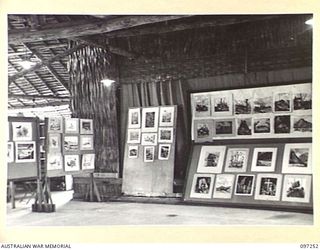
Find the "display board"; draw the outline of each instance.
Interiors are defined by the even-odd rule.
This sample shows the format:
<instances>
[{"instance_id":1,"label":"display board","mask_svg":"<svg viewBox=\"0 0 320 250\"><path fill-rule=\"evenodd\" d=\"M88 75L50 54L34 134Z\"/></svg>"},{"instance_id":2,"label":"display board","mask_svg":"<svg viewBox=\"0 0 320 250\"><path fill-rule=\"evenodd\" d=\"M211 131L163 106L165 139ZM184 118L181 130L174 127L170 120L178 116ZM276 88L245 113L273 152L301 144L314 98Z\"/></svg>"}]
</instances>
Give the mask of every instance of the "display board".
<instances>
[{"instance_id":1,"label":"display board","mask_svg":"<svg viewBox=\"0 0 320 250\"><path fill-rule=\"evenodd\" d=\"M176 106L161 106L159 107L133 108L128 109L128 122L124 158L123 165L124 163L122 192L127 195L157 196L161 196L173 193L174 166L175 154L176 126L177 109Z\"/></svg>"}]
</instances>

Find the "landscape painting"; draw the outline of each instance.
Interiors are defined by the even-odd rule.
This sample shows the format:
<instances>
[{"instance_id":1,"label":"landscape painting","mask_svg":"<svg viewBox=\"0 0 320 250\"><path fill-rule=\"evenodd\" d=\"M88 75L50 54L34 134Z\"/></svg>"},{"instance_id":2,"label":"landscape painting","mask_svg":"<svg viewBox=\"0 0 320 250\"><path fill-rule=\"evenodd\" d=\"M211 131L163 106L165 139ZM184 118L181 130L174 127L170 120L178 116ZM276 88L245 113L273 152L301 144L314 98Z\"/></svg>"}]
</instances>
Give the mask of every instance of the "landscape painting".
<instances>
[{"instance_id":1,"label":"landscape painting","mask_svg":"<svg viewBox=\"0 0 320 250\"><path fill-rule=\"evenodd\" d=\"M195 140L196 142L201 141L212 141L213 135L213 120L205 119L207 120L201 119L203 120L194 120L194 130Z\"/></svg>"},{"instance_id":2,"label":"landscape painting","mask_svg":"<svg viewBox=\"0 0 320 250\"><path fill-rule=\"evenodd\" d=\"M255 176L253 175L237 175L235 190L235 195L247 196L251 196L253 193L254 184Z\"/></svg>"},{"instance_id":3,"label":"landscape painting","mask_svg":"<svg viewBox=\"0 0 320 250\"><path fill-rule=\"evenodd\" d=\"M292 121L291 122L292 127L291 130L292 134L309 135L311 134L312 130L312 115L301 115L299 116L291 116Z\"/></svg>"},{"instance_id":4,"label":"landscape painting","mask_svg":"<svg viewBox=\"0 0 320 250\"><path fill-rule=\"evenodd\" d=\"M250 90L238 90L238 91L234 93L234 111L235 115L247 114L251 114L252 112L252 91Z\"/></svg>"},{"instance_id":5,"label":"landscape painting","mask_svg":"<svg viewBox=\"0 0 320 250\"><path fill-rule=\"evenodd\" d=\"M229 148L228 150L225 168L225 172L246 172L247 167L247 163L249 154L249 148Z\"/></svg>"},{"instance_id":6,"label":"landscape painting","mask_svg":"<svg viewBox=\"0 0 320 250\"><path fill-rule=\"evenodd\" d=\"M252 135L252 119L250 118L238 118L236 121L236 132L238 136Z\"/></svg>"},{"instance_id":7,"label":"landscape painting","mask_svg":"<svg viewBox=\"0 0 320 250\"><path fill-rule=\"evenodd\" d=\"M293 102L293 109L294 111L303 110L311 110L312 108L312 93L311 84L299 84L295 86L294 85Z\"/></svg>"},{"instance_id":8,"label":"landscape painting","mask_svg":"<svg viewBox=\"0 0 320 250\"><path fill-rule=\"evenodd\" d=\"M260 113L271 113L272 111L273 98L273 94L269 89L261 88L262 89L257 89L254 91L253 102L253 113L259 114Z\"/></svg>"},{"instance_id":9,"label":"landscape painting","mask_svg":"<svg viewBox=\"0 0 320 250\"><path fill-rule=\"evenodd\" d=\"M271 118L269 117L256 117L258 118L253 118L253 134L270 134L271 132Z\"/></svg>"},{"instance_id":10,"label":"landscape painting","mask_svg":"<svg viewBox=\"0 0 320 250\"><path fill-rule=\"evenodd\" d=\"M206 94L194 94L192 95L193 99L193 112L195 117L208 117L212 114L211 113L210 96Z\"/></svg>"},{"instance_id":11,"label":"landscape painting","mask_svg":"<svg viewBox=\"0 0 320 250\"><path fill-rule=\"evenodd\" d=\"M213 104L212 111L212 116L216 117L221 116L223 116L232 115L233 109L233 97L232 93L224 91L217 94L215 93L214 97L213 95L212 98L212 106Z\"/></svg>"},{"instance_id":12,"label":"landscape painting","mask_svg":"<svg viewBox=\"0 0 320 250\"><path fill-rule=\"evenodd\" d=\"M64 136L64 148L65 152L75 152L79 150L79 137L77 136Z\"/></svg>"},{"instance_id":13,"label":"landscape painting","mask_svg":"<svg viewBox=\"0 0 320 250\"><path fill-rule=\"evenodd\" d=\"M291 110L291 102L292 96L291 98L291 93L275 93L274 98L274 112L290 112Z\"/></svg>"},{"instance_id":14,"label":"landscape painting","mask_svg":"<svg viewBox=\"0 0 320 250\"><path fill-rule=\"evenodd\" d=\"M48 132L51 132L62 133L62 126L63 118L61 117L49 117L48 120Z\"/></svg>"},{"instance_id":15,"label":"landscape painting","mask_svg":"<svg viewBox=\"0 0 320 250\"><path fill-rule=\"evenodd\" d=\"M218 174L217 176L216 174L216 179L213 194L213 198L230 199L231 199L233 190L235 176L231 174Z\"/></svg>"},{"instance_id":16,"label":"landscape painting","mask_svg":"<svg viewBox=\"0 0 320 250\"><path fill-rule=\"evenodd\" d=\"M272 172L275 170L275 166L277 153L277 148L254 148L252 164L251 171L266 172Z\"/></svg>"},{"instance_id":17,"label":"landscape painting","mask_svg":"<svg viewBox=\"0 0 320 250\"><path fill-rule=\"evenodd\" d=\"M278 201L280 200L282 179L282 175L280 174L258 174L257 177L257 182L255 194L255 199L258 200L269 200Z\"/></svg>"},{"instance_id":18,"label":"landscape painting","mask_svg":"<svg viewBox=\"0 0 320 250\"><path fill-rule=\"evenodd\" d=\"M283 165L282 172L285 173L292 173L311 174L312 172L312 163L311 165L312 154L311 150L312 148L312 144L310 143L298 143L296 144L286 144L285 147L283 161Z\"/></svg>"},{"instance_id":19,"label":"landscape painting","mask_svg":"<svg viewBox=\"0 0 320 250\"><path fill-rule=\"evenodd\" d=\"M282 195L282 201L293 202L300 202L307 203L310 201L311 181L311 176L309 175L285 175L284 178L283 190Z\"/></svg>"},{"instance_id":20,"label":"landscape painting","mask_svg":"<svg viewBox=\"0 0 320 250\"><path fill-rule=\"evenodd\" d=\"M235 120L233 119L221 119L219 120L214 120L214 137L230 137L235 136Z\"/></svg>"},{"instance_id":21,"label":"landscape painting","mask_svg":"<svg viewBox=\"0 0 320 250\"><path fill-rule=\"evenodd\" d=\"M141 131L140 129L128 129L128 134L127 143L140 143Z\"/></svg>"},{"instance_id":22,"label":"landscape painting","mask_svg":"<svg viewBox=\"0 0 320 250\"><path fill-rule=\"evenodd\" d=\"M190 194L190 198L199 198L210 199L212 196L213 187L214 183L213 184L215 175L211 174L195 174L193 178L193 180Z\"/></svg>"},{"instance_id":23,"label":"landscape painting","mask_svg":"<svg viewBox=\"0 0 320 250\"><path fill-rule=\"evenodd\" d=\"M275 116L274 119L274 133L277 134L289 134L291 129L291 120L290 115L284 115L282 116Z\"/></svg>"},{"instance_id":24,"label":"landscape painting","mask_svg":"<svg viewBox=\"0 0 320 250\"><path fill-rule=\"evenodd\" d=\"M203 146L202 145L198 164L197 171L199 173L221 173L224 160L224 158L226 147L224 146Z\"/></svg>"},{"instance_id":25,"label":"landscape painting","mask_svg":"<svg viewBox=\"0 0 320 250\"><path fill-rule=\"evenodd\" d=\"M33 162L37 161L36 160L36 150L35 143L34 141L32 142L16 142L15 147L16 151L15 156L16 156L16 160L14 160L18 163Z\"/></svg>"},{"instance_id":26,"label":"landscape painting","mask_svg":"<svg viewBox=\"0 0 320 250\"><path fill-rule=\"evenodd\" d=\"M160 107L160 117L159 126L173 126L174 124L174 107Z\"/></svg>"}]
</instances>

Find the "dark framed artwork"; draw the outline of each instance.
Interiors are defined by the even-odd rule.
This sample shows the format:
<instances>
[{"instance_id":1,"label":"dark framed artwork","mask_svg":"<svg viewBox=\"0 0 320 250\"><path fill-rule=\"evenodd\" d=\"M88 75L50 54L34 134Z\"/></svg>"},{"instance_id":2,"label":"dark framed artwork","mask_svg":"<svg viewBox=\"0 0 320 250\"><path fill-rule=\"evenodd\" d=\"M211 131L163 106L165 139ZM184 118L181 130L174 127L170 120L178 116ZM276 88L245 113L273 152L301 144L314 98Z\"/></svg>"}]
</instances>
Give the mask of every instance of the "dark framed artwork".
<instances>
[{"instance_id":1,"label":"dark framed artwork","mask_svg":"<svg viewBox=\"0 0 320 250\"><path fill-rule=\"evenodd\" d=\"M214 131L214 137L231 137L235 136L235 119L215 119L214 122L214 128L213 133Z\"/></svg>"},{"instance_id":2,"label":"dark framed artwork","mask_svg":"<svg viewBox=\"0 0 320 250\"><path fill-rule=\"evenodd\" d=\"M190 198L200 198L209 199L212 197L212 193L213 189L215 175L211 174L195 174L193 178L193 180L190 194Z\"/></svg>"},{"instance_id":3,"label":"dark framed artwork","mask_svg":"<svg viewBox=\"0 0 320 250\"><path fill-rule=\"evenodd\" d=\"M282 115L280 116L275 116L274 119L274 133L277 134L289 134L291 129L291 120L290 115Z\"/></svg>"},{"instance_id":4,"label":"dark framed artwork","mask_svg":"<svg viewBox=\"0 0 320 250\"><path fill-rule=\"evenodd\" d=\"M80 119L80 134L93 134L93 120L91 119Z\"/></svg>"},{"instance_id":5,"label":"dark framed artwork","mask_svg":"<svg viewBox=\"0 0 320 250\"><path fill-rule=\"evenodd\" d=\"M255 199L258 200L266 200L279 201L280 199L281 193L282 179L282 175L280 174L258 174L257 177L257 183L255 193Z\"/></svg>"},{"instance_id":6,"label":"dark framed artwork","mask_svg":"<svg viewBox=\"0 0 320 250\"><path fill-rule=\"evenodd\" d=\"M251 136L252 134L252 118L250 117L246 118L237 118L236 121L236 135L239 136Z\"/></svg>"},{"instance_id":7,"label":"dark framed artwork","mask_svg":"<svg viewBox=\"0 0 320 250\"><path fill-rule=\"evenodd\" d=\"M194 130L195 140L196 142L207 141L212 141L213 137L213 119L202 119L200 120L194 120Z\"/></svg>"},{"instance_id":8,"label":"dark framed artwork","mask_svg":"<svg viewBox=\"0 0 320 250\"><path fill-rule=\"evenodd\" d=\"M237 174L235 189L235 195L247 196L251 196L253 193L255 177L254 175L239 174L238 176Z\"/></svg>"}]
</instances>

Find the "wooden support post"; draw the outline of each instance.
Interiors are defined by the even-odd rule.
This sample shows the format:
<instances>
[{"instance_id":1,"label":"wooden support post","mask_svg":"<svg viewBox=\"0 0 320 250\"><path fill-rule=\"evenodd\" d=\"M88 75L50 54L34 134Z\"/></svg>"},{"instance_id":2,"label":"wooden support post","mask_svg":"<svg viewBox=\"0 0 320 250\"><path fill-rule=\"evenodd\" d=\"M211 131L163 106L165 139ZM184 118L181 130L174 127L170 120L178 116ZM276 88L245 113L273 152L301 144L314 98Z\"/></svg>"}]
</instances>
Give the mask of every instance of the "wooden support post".
<instances>
[{"instance_id":1,"label":"wooden support post","mask_svg":"<svg viewBox=\"0 0 320 250\"><path fill-rule=\"evenodd\" d=\"M13 181L10 181L9 184L10 193L10 197L12 209L16 208L15 207L15 185Z\"/></svg>"},{"instance_id":2,"label":"wooden support post","mask_svg":"<svg viewBox=\"0 0 320 250\"><path fill-rule=\"evenodd\" d=\"M100 193L98 189L97 185L94 179L94 174L92 173L90 173L90 183L89 183L87 191L85 196L85 200L92 202L96 201L101 202L101 198Z\"/></svg>"}]
</instances>

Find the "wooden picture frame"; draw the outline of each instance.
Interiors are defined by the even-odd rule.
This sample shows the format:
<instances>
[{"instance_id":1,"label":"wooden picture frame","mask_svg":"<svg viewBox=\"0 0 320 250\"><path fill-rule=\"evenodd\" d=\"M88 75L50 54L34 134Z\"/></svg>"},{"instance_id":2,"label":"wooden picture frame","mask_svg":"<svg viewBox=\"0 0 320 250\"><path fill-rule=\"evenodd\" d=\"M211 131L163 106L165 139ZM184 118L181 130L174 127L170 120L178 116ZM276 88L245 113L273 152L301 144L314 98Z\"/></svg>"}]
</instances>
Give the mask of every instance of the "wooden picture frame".
<instances>
[{"instance_id":1,"label":"wooden picture frame","mask_svg":"<svg viewBox=\"0 0 320 250\"><path fill-rule=\"evenodd\" d=\"M277 150L279 150L275 147L271 148L254 148L252 160L251 172L274 172L275 170L277 155Z\"/></svg>"},{"instance_id":2,"label":"wooden picture frame","mask_svg":"<svg viewBox=\"0 0 320 250\"><path fill-rule=\"evenodd\" d=\"M64 131L67 135L69 133L72 134L79 134L79 118L65 118L64 121Z\"/></svg>"},{"instance_id":3,"label":"wooden picture frame","mask_svg":"<svg viewBox=\"0 0 320 250\"><path fill-rule=\"evenodd\" d=\"M236 180L234 195L245 196L251 196L253 195L255 180L255 175L245 174L238 174Z\"/></svg>"},{"instance_id":4,"label":"wooden picture frame","mask_svg":"<svg viewBox=\"0 0 320 250\"><path fill-rule=\"evenodd\" d=\"M174 124L174 116L175 108L173 106L169 106L167 107L164 106L160 107L160 113L159 126L162 127L172 127Z\"/></svg>"},{"instance_id":5,"label":"wooden picture frame","mask_svg":"<svg viewBox=\"0 0 320 250\"><path fill-rule=\"evenodd\" d=\"M158 142L161 143L172 143L173 141L173 129L172 127L170 128L159 128L158 135Z\"/></svg>"},{"instance_id":6,"label":"wooden picture frame","mask_svg":"<svg viewBox=\"0 0 320 250\"><path fill-rule=\"evenodd\" d=\"M311 179L312 179L310 175L285 175L284 177L283 186L282 197L282 201L289 202L309 203L310 202L311 190Z\"/></svg>"},{"instance_id":7,"label":"wooden picture frame","mask_svg":"<svg viewBox=\"0 0 320 250\"><path fill-rule=\"evenodd\" d=\"M170 155L171 151L171 144L159 144L158 157L159 160L169 160Z\"/></svg>"},{"instance_id":8,"label":"wooden picture frame","mask_svg":"<svg viewBox=\"0 0 320 250\"><path fill-rule=\"evenodd\" d=\"M224 157L226 148L225 146L202 146L201 149L200 155L197 168L197 173L221 173L224 161Z\"/></svg>"},{"instance_id":9,"label":"wooden picture frame","mask_svg":"<svg viewBox=\"0 0 320 250\"><path fill-rule=\"evenodd\" d=\"M231 199L232 197L234 183L235 175L231 174L217 174L216 177L213 194L213 198L224 199Z\"/></svg>"},{"instance_id":10,"label":"wooden picture frame","mask_svg":"<svg viewBox=\"0 0 320 250\"><path fill-rule=\"evenodd\" d=\"M80 134L92 134L94 133L93 128L93 120L91 119L80 119Z\"/></svg>"},{"instance_id":11,"label":"wooden picture frame","mask_svg":"<svg viewBox=\"0 0 320 250\"><path fill-rule=\"evenodd\" d=\"M158 139L157 140L158 134L156 133L142 133L141 136L141 145L157 145Z\"/></svg>"},{"instance_id":12,"label":"wooden picture frame","mask_svg":"<svg viewBox=\"0 0 320 250\"><path fill-rule=\"evenodd\" d=\"M139 156L139 146L137 145L129 145L128 148L128 158L133 159L137 159Z\"/></svg>"},{"instance_id":13,"label":"wooden picture frame","mask_svg":"<svg viewBox=\"0 0 320 250\"><path fill-rule=\"evenodd\" d=\"M128 129L128 134L127 143L135 144L136 143L140 143L141 139L141 129Z\"/></svg>"},{"instance_id":14,"label":"wooden picture frame","mask_svg":"<svg viewBox=\"0 0 320 250\"><path fill-rule=\"evenodd\" d=\"M63 117L48 117L48 132L51 133L51 132L54 133L62 133L63 131Z\"/></svg>"},{"instance_id":15,"label":"wooden picture frame","mask_svg":"<svg viewBox=\"0 0 320 250\"><path fill-rule=\"evenodd\" d=\"M80 155L64 155L64 168L65 172L67 172L80 171L79 156Z\"/></svg>"},{"instance_id":16,"label":"wooden picture frame","mask_svg":"<svg viewBox=\"0 0 320 250\"><path fill-rule=\"evenodd\" d=\"M84 154L82 155L81 170L94 170L95 168L95 154Z\"/></svg>"},{"instance_id":17,"label":"wooden picture frame","mask_svg":"<svg viewBox=\"0 0 320 250\"><path fill-rule=\"evenodd\" d=\"M63 169L63 165L62 154L60 153L48 153L47 156L47 170L49 171L54 170L58 170Z\"/></svg>"},{"instance_id":18,"label":"wooden picture frame","mask_svg":"<svg viewBox=\"0 0 320 250\"><path fill-rule=\"evenodd\" d=\"M142 132L156 132L158 131L159 115L159 107L149 107L147 108L143 108L142 111Z\"/></svg>"},{"instance_id":19,"label":"wooden picture frame","mask_svg":"<svg viewBox=\"0 0 320 250\"><path fill-rule=\"evenodd\" d=\"M80 150L94 150L94 136L92 135L80 135Z\"/></svg>"},{"instance_id":20,"label":"wooden picture frame","mask_svg":"<svg viewBox=\"0 0 320 250\"><path fill-rule=\"evenodd\" d=\"M241 173L246 172L250 149L248 148L229 148L227 154L227 156L225 166L225 172L228 173L232 172L235 173Z\"/></svg>"},{"instance_id":21,"label":"wooden picture frame","mask_svg":"<svg viewBox=\"0 0 320 250\"><path fill-rule=\"evenodd\" d=\"M132 128L132 129L136 128L141 128L141 112L140 108L129 108L128 111L128 128Z\"/></svg>"},{"instance_id":22,"label":"wooden picture frame","mask_svg":"<svg viewBox=\"0 0 320 250\"><path fill-rule=\"evenodd\" d=\"M31 141L27 142L28 141L24 141L22 142L16 142L15 147L15 155L16 157L15 162L17 163L36 162L36 145L35 141Z\"/></svg>"},{"instance_id":23,"label":"wooden picture frame","mask_svg":"<svg viewBox=\"0 0 320 250\"><path fill-rule=\"evenodd\" d=\"M154 162L155 158L155 147L153 146L145 146L144 149L144 162Z\"/></svg>"},{"instance_id":24,"label":"wooden picture frame","mask_svg":"<svg viewBox=\"0 0 320 250\"><path fill-rule=\"evenodd\" d=\"M293 144L285 144L285 146L282 165L282 173L299 174L312 174L312 143L297 143Z\"/></svg>"},{"instance_id":25,"label":"wooden picture frame","mask_svg":"<svg viewBox=\"0 0 320 250\"><path fill-rule=\"evenodd\" d=\"M257 181L254 200L265 200L278 201L280 200L282 183L282 175L280 174L258 174L257 177Z\"/></svg>"},{"instance_id":26,"label":"wooden picture frame","mask_svg":"<svg viewBox=\"0 0 320 250\"><path fill-rule=\"evenodd\" d=\"M191 187L190 198L194 198L211 199L213 190L215 174L194 174L192 185Z\"/></svg>"},{"instance_id":27,"label":"wooden picture frame","mask_svg":"<svg viewBox=\"0 0 320 250\"><path fill-rule=\"evenodd\" d=\"M7 142L7 163L11 163L14 162L14 143L12 142Z\"/></svg>"},{"instance_id":28,"label":"wooden picture frame","mask_svg":"<svg viewBox=\"0 0 320 250\"><path fill-rule=\"evenodd\" d=\"M32 127L33 128L32 122L12 122L12 140L15 141L32 141L33 135Z\"/></svg>"}]
</instances>

